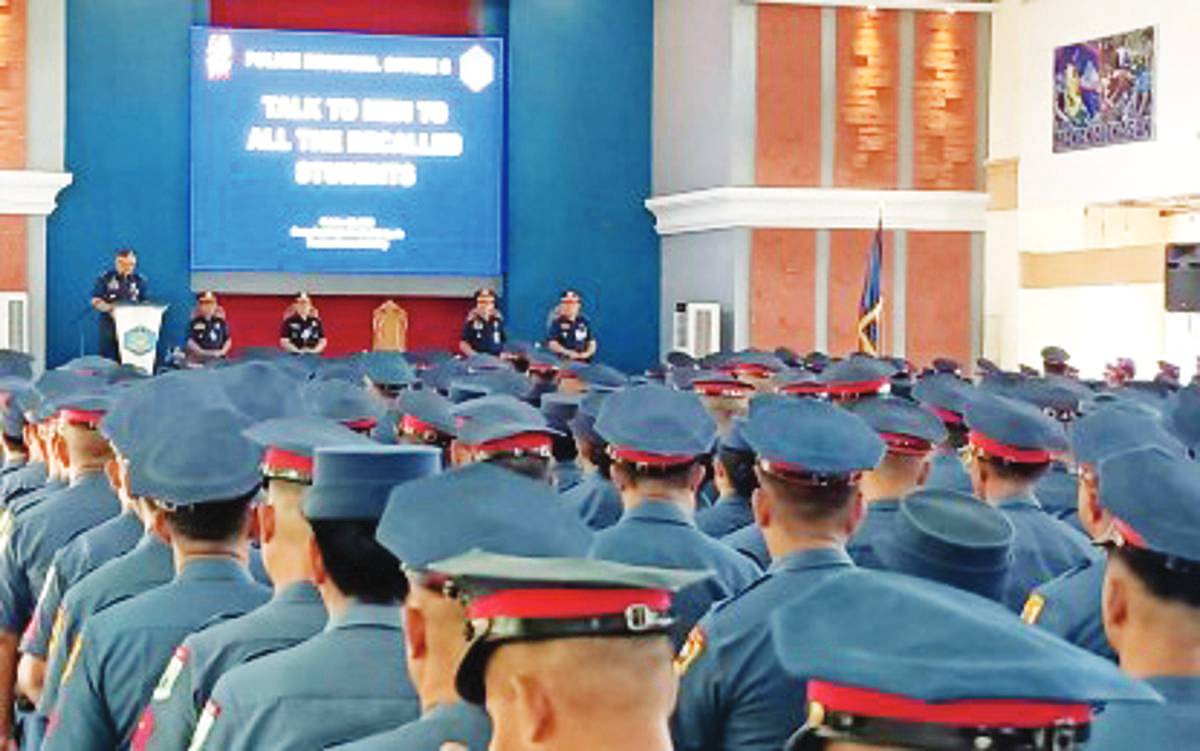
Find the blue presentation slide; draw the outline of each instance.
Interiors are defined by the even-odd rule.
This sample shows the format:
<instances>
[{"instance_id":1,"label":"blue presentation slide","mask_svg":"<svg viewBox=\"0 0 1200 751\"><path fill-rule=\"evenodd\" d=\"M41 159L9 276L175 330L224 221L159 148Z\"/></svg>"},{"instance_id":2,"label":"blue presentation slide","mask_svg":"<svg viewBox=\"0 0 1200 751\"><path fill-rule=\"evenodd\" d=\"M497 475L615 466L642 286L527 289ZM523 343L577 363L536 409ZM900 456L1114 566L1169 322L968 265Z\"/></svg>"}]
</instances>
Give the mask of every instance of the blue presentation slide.
<instances>
[{"instance_id":1,"label":"blue presentation slide","mask_svg":"<svg viewBox=\"0 0 1200 751\"><path fill-rule=\"evenodd\" d=\"M191 255L193 271L492 276L502 273L502 207L505 81L502 41L490 38L440 38L197 28L192 32L191 141Z\"/></svg>"}]
</instances>

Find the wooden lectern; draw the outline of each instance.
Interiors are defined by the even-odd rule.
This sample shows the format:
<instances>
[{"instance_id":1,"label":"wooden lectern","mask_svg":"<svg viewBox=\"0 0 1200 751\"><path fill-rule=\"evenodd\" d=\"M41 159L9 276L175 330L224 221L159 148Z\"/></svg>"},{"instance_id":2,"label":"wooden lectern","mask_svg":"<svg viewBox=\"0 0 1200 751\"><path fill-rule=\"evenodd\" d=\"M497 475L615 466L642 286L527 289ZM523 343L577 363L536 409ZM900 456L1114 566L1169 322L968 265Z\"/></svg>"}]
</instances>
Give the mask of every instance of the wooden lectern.
<instances>
[{"instance_id":1,"label":"wooden lectern","mask_svg":"<svg viewBox=\"0 0 1200 751\"><path fill-rule=\"evenodd\" d=\"M372 349L376 351L392 351L401 352L406 351L407 347L408 316L405 310L392 300L388 300L374 310L372 321L373 340Z\"/></svg>"}]
</instances>

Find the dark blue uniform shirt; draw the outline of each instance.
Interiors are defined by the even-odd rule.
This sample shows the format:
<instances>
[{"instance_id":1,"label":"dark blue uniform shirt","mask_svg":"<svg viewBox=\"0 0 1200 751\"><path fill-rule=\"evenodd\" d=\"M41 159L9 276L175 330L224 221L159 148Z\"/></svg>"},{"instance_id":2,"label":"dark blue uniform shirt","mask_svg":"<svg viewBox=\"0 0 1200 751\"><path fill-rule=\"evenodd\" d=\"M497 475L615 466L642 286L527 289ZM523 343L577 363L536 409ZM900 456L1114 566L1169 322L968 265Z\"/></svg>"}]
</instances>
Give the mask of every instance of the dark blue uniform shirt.
<instances>
[{"instance_id":1,"label":"dark blue uniform shirt","mask_svg":"<svg viewBox=\"0 0 1200 751\"><path fill-rule=\"evenodd\" d=\"M487 751L491 737L491 725L490 718L482 707L464 702L437 706L418 720L388 732L368 737L358 741L333 747L330 751L442 751Z\"/></svg>"},{"instance_id":2,"label":"dark blue uniform shirt","mask_svg":"<svg viewBox=\"0 0 1200 751\"><path fill-rule=\"evenodd\" d=\"M772 560L764 538L759 528L754 523L721 538L720 542L752 561L762 570L766 570L771 566Z\"/></svg>"},{"instance_id":3,"label":"dark blue uniform shirt","mask_svg":"<svg viewBox=\"0 0 1200 751\"><path fill-rule=\"evenodd\" d=\"M547 337L548 341L555 341L565 349L577 352L584 352L594 337L587 318L581 315L573 320L565 316L558 316L551 322Z\"/></svg>"},{"instance_id":4,"label":"dark blue uniform shirt","mask_svg":"<svg viewBox=\"0 0 1200 751\"><path fill-rule=\"evenodd\" d=\"M1017 614L1022 612L1029 595L1037 587L1080 565L1098 557L1089 540L1077 531L1046 513L1032 494L1023 494L1004 500L996 506L1014 526L1013 552L1014 560L1002 602Z\"/></svg>"},{"instance_id":5,"label":"dark blue uniform shirt","mask_svg":"<svg viewBox=\"0 0 1200 751\"><path fill-rule=\"evenodd\" d=\"M749 499L737 494L721 498L713 505L699 510L696 515L696 523L698 528L711 537L719 539L725 536L754 523L753 511Z\"/></svg>"},{"instance_id":6,"label":"dark blue uniform shirt","mask_svg":"<svg viewBox=\"0 0 1200 751\"><path fill-rule=\"evenodd\" d=\"M1078 517L1078 477L1062 465L1055 463L1036 484L1034 492L1046 512L1071 526L1082 533L1083 529Z\"/></svg>"},{"instance_id":7,"label":"dark blue uniform shirt","mask_svg":"<svg viewBox=\"0 0 1200 751\"><path fill-rule=\"evenodd\" d=\"M867 512L860 527L847 545L847 552L858 566L880 570L887 570L875 551L875 541L890 534L897 513L900 507L900 502L894 498L870 502L867 506Z\"/></svg>"},{"instance_id":8,"label":"dark blue uniform shirt","mask_svg":"<svg viewBox=\"0 0 1200 751\"><path fill-rule=\"evenodd\" d=\"M1125 751L1141 749L1183 750L1196 748L1200 741L1200 676L1151 677L1145 681L1165 698L1166 704L1111 704L1095 719L1087 748L1091 751Z\"/></svg>"},{"instance_id":9,"label":"dark blue uniform shirt","mask_svg":"<svg viewBox=\"0 0 1200 751\"><path fill-rule=\"evenodd\" d=\"M1047 583L1037 587L1026 602L1022 618L1082 648L1114 661L1116 656L1105 634L1101 606L1103 584L1105 576L1105 560L1094 559L1081 564Z\"/></svg>"},{"instance_id":10,"label":"dark blue uniform shirt","mask_svg":"<svg viewBox=\"0 0 1200 751\"><path fill-rule=\"evenodd\" d=\"M189 340L202 350L211 351L220 351L229 340L229 327L225 317L215 316L208 318L197 316L189 323L188 336Z\"/></svg>"},{"instance_id":11,"label":"dark blue uniform shirt","mask_svg":"<svg viewBox=\"0 0 1200 751\"><path fill-rule=\"evenodd\" d=\"M119 275L115 269L110 269L98 277L93 288L92 297L100 299L110 304L121 303L143 303L147 298L148 286L145 278L135 272L128 275Z\"/></svg>"},{"instance_id":12,"label":"dark blue uniform shirt","mask_svg":"<svg viewBox=\"0 0 1200 751\"><path fill-rule=\"evenodd\" d=\"M582 520L593 530L607 529L617 523L624 511L620 493L612 482L602 476L596 470L585 474L577 484L562 493L563 501L576 510Z\"/></svg>"},{"instance_id":13,"label":"dark blue uniform shirt","mask_svg":"<svg viewBox=\"0 0 1200 751\"><path fill-rule=\"evenodd\" d=\"M484 353L498 356L502 352L505 339L502 317L498 313L489 318L484 318L477 316L468 316L463 327L461 340L465 342L477 353Z\"/></svg>"},{"instance_id":14,"label":"dark blue uniform shirt","mask_svg":"<svg viewBox=\"0 0 1200 751\"><path fill-rule=\"evenodd\" d=\"M323 325L320 319L316 317L305 318L297 314L293 314L285 319L281 327L281 338L288 340L296 349L307 350L315 349L325 337Z\"/></svg>"},{"instance_id":15,"label":"dark blue uniform shirt","mask_svg":"<svg viewBox=\"0 0 1200 751\"><path fill-rule=\"evenodd\" d=\"M971 480L961 460L955 452L939 448L935 453L932 460L929 474L923 487L930 489L943 489L972 494L974 492Z\"/></svg>"}]
</instances>

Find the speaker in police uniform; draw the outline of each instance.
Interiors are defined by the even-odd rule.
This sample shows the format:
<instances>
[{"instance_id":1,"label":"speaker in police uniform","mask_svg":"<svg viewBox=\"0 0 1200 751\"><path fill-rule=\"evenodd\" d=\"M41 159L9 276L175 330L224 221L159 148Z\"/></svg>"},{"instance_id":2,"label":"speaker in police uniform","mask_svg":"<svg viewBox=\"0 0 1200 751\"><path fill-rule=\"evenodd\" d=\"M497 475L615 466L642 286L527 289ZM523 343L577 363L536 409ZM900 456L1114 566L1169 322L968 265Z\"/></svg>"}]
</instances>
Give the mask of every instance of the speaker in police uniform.
<instances>
[{"instance_id":1,"label":"speaker in police uniform","mask_svg":"<svg viewBox=\"0 0 1200 751\"><path fill-rule=\"evenodd\" d=\"M99 324L99 355L112 360L119 360L119 350L112 313L116 305L123 303L135 304L144 302L147 297L147 284L145 278L136 273L137 259L136 253L131 248L122 248L115 253L114 268L105 272L97 278L93 290L91 306L100 313Z\"/></svg>"},{"instance_id":2,"label":"speaker in police uniform","mask_svg":"<svg viewBox=\"0 0 1200 751\"><path fill-rule=\"evenodd\" d=\"M481 288L474 293L475 305L468 314L465 320L459 345L459 349L463 355L469 356L482 353L500 356L505 340L503 317L496 307L496 296L494 291L488 288Z\"/></svg>"}]
</instances>

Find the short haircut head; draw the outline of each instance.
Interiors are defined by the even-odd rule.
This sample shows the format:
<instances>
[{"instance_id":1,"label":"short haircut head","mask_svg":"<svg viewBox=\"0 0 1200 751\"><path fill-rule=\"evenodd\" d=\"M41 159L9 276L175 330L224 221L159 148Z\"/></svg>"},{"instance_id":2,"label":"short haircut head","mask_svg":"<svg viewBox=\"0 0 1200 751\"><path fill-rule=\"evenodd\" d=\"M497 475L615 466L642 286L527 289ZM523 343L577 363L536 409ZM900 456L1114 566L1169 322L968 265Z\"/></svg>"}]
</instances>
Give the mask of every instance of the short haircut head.
<instances>
[{"instance_id":1,"label":"short haircut head","mask_svg":"<svg viewBox=\"0 0 1200 751\"><path fill-rule=\"evenodd\" d=\"M744 498L749 498L759 486L757 475L755 471L756 457L753 453L733 450L723 449L718 452L717 458L723 468L736 494Z\"/></svg>"},{"instance_id":2,"label":"short haircut head","mask_svg":"<svg viewBox=\"0 0 1200 751\"><path fill-rule=\"evenodd\" d=\"M1193 608L1200 609L1200 564L1177 565L1170 559L1156 552L1128 546L1112 547L1110 554L1122 562L1138 581L1157 599L1174 604L1184 605Z\"/></svg>"},{"instance_id":3,"label":"short haircut head","mask_svg":"<svg viewBox=\"0 0 1200 751\"><path fill-rule=\"evenodd\" d=\"M1031 484L1036 483L1049 469L1051 465L1049 462L1039 463L1025 463L1011 462L985 455L981 456L977 453L977 461L984 462L997 477L1008 482Z\"/></svg>"},{"instance_id":4,"label":"short haircut head","mask_svg":"<svg viewBox=\"0 0 1200 751\"><path fill-rule=\"evenodd\" d=\"M356 598L370 604L392 604L403 600L407 594L408 585L397 558L376 540L377 520L312 519L310 523L327 572L335 585L342 594Z\"/></svg>"},{"instance_id":5,"label":"short haircut head","mask_svg":"<svg viewBox=\"0 0 1200 751\"><path fill-rule=\"evenodd\" d=\"M247 516L252 501L259 492L255 491L231 500L176 507L166 512L166 520L173 533L191 541L204 542L230 542L236 540L246 526Z\"/></svg>"},{"instance_id":6,"label":"short haircut head","mask_svg":"<svg viewBox=\"0 0 1200 751\"><path fill-rule=\"evenodd\" d=\"M512 454L500 453L485 459L484 463L493 464L530 479L540 482L549 483L551 479L551 461L547 457L531 454L516 455Z\"/></svg>"},{"instance_id":7,"label":"short haircut head","mask_svg":"<svg viewBox=\"0 0 1200 751\"><path fill-rule=\"evenodd\" d=\"M124 247L116 249L114 257L119 258L127 258L136 257L136 251L130 247Z\"/></svg>"},{"instance_id":8,"label":"short haircut head","mask_svg":"<svg viewBox=\"0 0 1200 751\"><path fill-rule=\"evenodd\" d=\"M663 466L657 466L638 464L617 459L613 461L611 472L620 473L631 484L635 486L641 483L650 482L676 487L683 488L690 486L693 469L701 464L701 458L698 457L690 461Z\"/></svg>"},{"instance_id":9,"label":"short haircut head","mask_svg":"<svg viewBox=\"0 0 1200 751\"><path fill-rule=\"evenodd\" d=\"M760 486L776 500L787 516L803 523L816 523L836 520L850 510L857 491L857 484L849 478L831 480L818 484L803 478L794 478L765 471L759 468L757 474Z\"/></svg>"}]
</instances>

